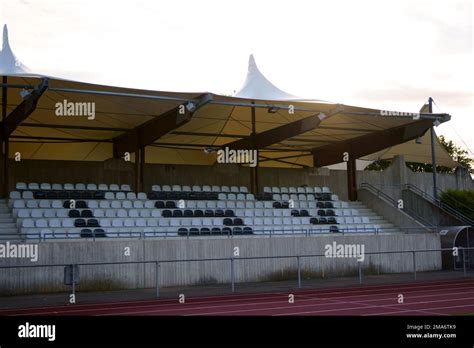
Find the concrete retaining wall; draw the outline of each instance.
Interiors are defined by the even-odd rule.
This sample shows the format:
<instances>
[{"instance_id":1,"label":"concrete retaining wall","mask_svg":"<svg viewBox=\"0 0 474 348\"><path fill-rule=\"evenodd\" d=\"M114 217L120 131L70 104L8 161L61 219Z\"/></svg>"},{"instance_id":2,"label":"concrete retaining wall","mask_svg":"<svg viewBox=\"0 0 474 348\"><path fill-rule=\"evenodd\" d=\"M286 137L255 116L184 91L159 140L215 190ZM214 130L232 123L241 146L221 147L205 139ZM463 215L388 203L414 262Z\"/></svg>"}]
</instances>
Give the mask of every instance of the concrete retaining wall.
<instances>
[{"instance_id":1,"label":"concrete retaining wall","mask_svg":"<svg viewBox=\"0 0 474 348\"><path fill-rule=\"evenodd\" d=\"M252 237L231 239L227 238L211 238L151 240L125 240L88 242L84 241L70 242L64 241L40 243L38 264L61 264L124 261L211 258L232 257L235 246L239 247L240 257L318 254L324 254L324 246L333 242L349 244L363 244L366 252L426 249L440 249L440 240L438 234L419 234L365 235L349 236L335 235L304 237ZM99 289L134 288L147 288L155 286L155 265L132 264L134 265L81 266L80 273L81 288ZM69 291L70 287L62 286L64 267L47 268L0 269L0 294L13 294L55 291ZM225 261L161 264L161 286L187 285L211 282L230 283L230 261ZM286 271L296 271L296 259L240 260L235 261L235 282L255 281L273 279ZM356 274L358 265L355 258L321 258L301 258L301 266L304 271L321 276L330 274L341 275ZM387 254L385 255L366 255L362 267L386 273L409 272L413 270L412 257L408 254ZM417 267L419 271L441 269L441 257L439 252L417 254ZM29 260L1 259L0 265L25 265L32 264ZM125 247L130 248L130 256L124 256Z\"/></svg>"}]
</instances>

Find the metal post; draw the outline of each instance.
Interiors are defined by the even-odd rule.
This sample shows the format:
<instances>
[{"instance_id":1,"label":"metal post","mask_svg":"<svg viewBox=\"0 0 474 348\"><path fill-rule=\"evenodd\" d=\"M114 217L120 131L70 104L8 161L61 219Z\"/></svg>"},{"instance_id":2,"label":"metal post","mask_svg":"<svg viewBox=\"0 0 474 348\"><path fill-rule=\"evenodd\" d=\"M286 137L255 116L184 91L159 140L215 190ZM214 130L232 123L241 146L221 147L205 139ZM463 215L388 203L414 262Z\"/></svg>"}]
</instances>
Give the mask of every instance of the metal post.
<instances>
[{"instance_id":1,"label":"metal post","mask_svg":"<svg viewBox=\"0 0 474 348\"><path fill-rule=\"evenodd\" d=\"M155 262L155 266L156 280L156 298L159 298L160 296L160 264L159 262Z\"/></svg>"},{"instance_id":2,"label":"metal post","mask_svg":"<svg viewBox=\"0 0 474 348\"><path fill-rule=\"evenodd\" d=\"M140 156L139 181L139 188L140 192L144 192L145 191L144 186L144 175L145 157L145 146L142 146L140 149Z\"/></svg>"},{"instance_id":3,"label":"metal post","mask_svg":"<svg viewBox=\"0 0 474 348\"><path fill-rule=\"evenodd\" d=\"M234 264L234 258L231 258L231 285L232 293L236 292L235 291L235 281Z\"/></svg>"},{"instance_id":4,"label":"metal post","mask_svg":"<svg viewBox=\"0 0 474 348\"><path fill-rule=\"evenodd\" d=\"M462 249L463 255L463 274L465 278L467 274L466 273L466 249L464 248Z\"/></svg>"},{"instance_id":5,"label":"metal post","mask_svg":"<svg viewBox=\"0 0 474 348\"><path fill-rule=\"evenodd\" d=\"M413 262L413 267L414 277L415 281L417 279L416 266L416 252L414 251L412 252Z\"/></svg>"},{"instance_id":6,"label":"metal post","mask_svg":"<svg viewBox=\"0 0 474 348\"><path fill-rule=\"evenodd\" d=\"M436 200L438 199L437 186L437 180L436 159L436 152L435 148L436 138L434 129L433 125L430 130L431 140L431 146L432 164L433 170L432 168L433 182L433 196ZM429 109L429 113L432 113L432 105L433 99L429 96L428 103Z\"/></svg>"},{"instance_id":7,"label":"metal post","mask_svg":"<svg viewBox=\"0 0 474 348\"><path fill-rule=\"evenodd\" d=\"M76 292L75 285L75 266L73 263L72 268L72 292L74 299L74 304L76 303L76 299L75 292Z\"/></svg>"},{"instance_id":8,"label":"metal post","mask_svg":"<svg viewBox=\"0 0 474 348\"><path fill-rule=\"evenodd\" d=\"M300 260L300 256L297 256L297 263L298 279L298 287L300 290L301 286L301 273Z\"/></svg>"},{"instance_id":9,"label":"metal post","mask_svg":"<svg viewBox=\"0 0 474 348\"><path fill-rule=\"evenodd\" d=\"M0 138L3 140L0 143L0 149L2 153L3 157L3 180L2 195L4 198L8 198L8 151L9 153L8 146L8 139L4 138L6 134L0 134ZM4 85L2 88L2 127L0 127L0 131L3 132L3 125L7 117L7 86L6 88L7 80L7 76L3 76L2 81Z\"/></svg>"},{"instance_id":10,"label":"metal post","mask_svg":"<svg viewBox=\"0 0 474 348\"><path fill-rule=\"evenodd\" d=\"M362 282L362 262L358 261L358 265L359 277L359 284L362 284L363 280Z\"/></svg>"}]
</instances>

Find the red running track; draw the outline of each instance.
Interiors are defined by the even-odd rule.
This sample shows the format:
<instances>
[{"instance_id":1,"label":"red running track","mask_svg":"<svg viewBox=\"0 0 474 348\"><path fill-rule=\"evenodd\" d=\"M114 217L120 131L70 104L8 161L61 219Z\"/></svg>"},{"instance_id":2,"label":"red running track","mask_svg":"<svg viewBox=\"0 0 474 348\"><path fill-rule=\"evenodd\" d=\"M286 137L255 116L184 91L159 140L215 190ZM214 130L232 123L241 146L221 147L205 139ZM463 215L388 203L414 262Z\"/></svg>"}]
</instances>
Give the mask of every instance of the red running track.
<instances>
[{"instance_id":1,"label":"red running track","mask_svg":"<svg viewBox=\"0 0 474 348\"><path fill-rule=\"evenodd\" d=\"M233 315L245 315L250 316L265 315L318 315L322 316L331 315L353 315L357 316L374 315L456 315L474 313L474 279L456 280L402 284L364 286L345 288L298 290L281 292L186 298L185 304L179 304L178 299L168 300L159 300L67 305L63 306L0 310L0 315L83 315L104 316L111 315L150 316L181 315L185 316L210 315L222 316ZM294 294L294 303L289 303L289 294ZM399 303L399 295L403 295L403 303Z\"/></svg>"}]
</instances>

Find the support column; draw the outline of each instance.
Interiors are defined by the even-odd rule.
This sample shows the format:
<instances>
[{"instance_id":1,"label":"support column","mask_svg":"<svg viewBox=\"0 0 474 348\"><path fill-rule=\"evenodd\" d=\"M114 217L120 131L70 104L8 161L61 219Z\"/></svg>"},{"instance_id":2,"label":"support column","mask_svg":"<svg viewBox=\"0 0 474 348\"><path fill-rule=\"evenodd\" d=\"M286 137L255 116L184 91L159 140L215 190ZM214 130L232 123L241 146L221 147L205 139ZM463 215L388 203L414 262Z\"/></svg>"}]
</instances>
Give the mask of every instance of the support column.
<instances>
[{"instance_id":1,"label":"support column","mask_svg":"<svg viewBox=\"0 0 474 348\"><path fill-rule=\"evenodd\" d=\"M431 146L432 164L433 186L433 196L436 200L438 198L437 187L437 169L435 143L436 145L436 137L433 125L430 130L431 140ZM429 113L432 113L432 104L433 100L430 96L428 102L429 109Z\"/></svg>"},{"instance_id":2,"label":"support column","mask_svg":"<svg viewBox=\"0 0 474 348\"><path fill-rule=\"evenodd\" d=\"M139 190L139 186L140 178L139 180L140 172L139 174L140 167L139 169L140 155L140 151L139 149L135 151L134 171L134 180L135 178L134 189L135 193L141 192Z\"/></svg>"},{"instance_id":3,"label":"support column","mask_svg":"<svg viewBox=\"0 0 474 348\"><path fill-rule=\"evenodd\" d=\"M346 162L347 164L347 173L348 195L348 200L351 201L356 201L357 199L357 190L356 169L356 159L351 156L350 155L350 159Z\"/></svg>"},{"instance_id":4,"label":"support column","mask_svg":"<svg viewBox=\"0 0 474 348\"><path fill-rule=\"evenodd\" d=\"M256 114L255 107L251 107L251 115L252 131L251 135L252 143L252 150L257 150L257 164L255 167L250 167L251 186L250 190L255 196L256 194L257 196L259 187L258 182L258 149L256 149L255 145L256 125ZM254 100L251 104L255 104Z\"/></svg>"},{"instance_id":5,"label":"support column","mask_svg":"<svg viewBox=\"0 0 474 348\"><path fill-rule=\"evenodd\" d=\"M5 198L9 197L8 196L8 174L9 176L8 169L8 139L5 135L4 128L5 120L7 116L7 86L6 88L7 81L7 77L3 75L2 80L3 85L2 90L2 123L0 129L1 134L0 135L1 140L0 144L0 148L2 155L2 187L2 191L1 196Z\"/></svg>"},{"instance_id":6,"label":"support column","mask_svg":"<svg viewBox=\"0 0 474 348\"><path fill-rule=\"evenodd\" d=\"M140 192L143 192L144 190L144 174L145 156L145 146L144 146L140 148L140 167L139 184L139 188Z\"/></svg>"}]
</instances>

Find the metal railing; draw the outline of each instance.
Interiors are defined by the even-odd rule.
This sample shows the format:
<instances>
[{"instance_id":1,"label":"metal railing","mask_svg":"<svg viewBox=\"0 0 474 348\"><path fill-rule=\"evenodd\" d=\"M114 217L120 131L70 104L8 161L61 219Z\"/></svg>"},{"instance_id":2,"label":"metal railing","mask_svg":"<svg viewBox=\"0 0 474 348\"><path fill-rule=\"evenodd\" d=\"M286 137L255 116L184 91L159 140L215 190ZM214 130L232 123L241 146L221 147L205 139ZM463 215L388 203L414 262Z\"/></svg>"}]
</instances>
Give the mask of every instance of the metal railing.
<instances>
[{"instance_id":1,"label":"metal railing","mask_svg":"<svg viewBox=\"0 0 474 348\"><path fill-rule=\"evenodd\" d=\"M175 231L143 232L145 231L115 232L104 232L96 233L93 231L88 233L89 237L85 237L79 232L45 232L11 233L0 233L0 240L15 240L44 242L56 240L70 240L95 241L115 239L136 239L140 240L161 238L164 239L170 238L181 239L206 238L221 238L262 237L273 238L283 236L289 236L310 237L320 235L365 235L369 234L374 235L394 233L400 233L392 230L400 230L406 234L420 233L433 232L437 232L446 227L440 226L434 226L422 228L412 227L397 227L392 228L344 227L339 227L337 232L330 230L330 228L316 229L310 228L300 229L294 228L290 231L286 230L255 230L250 234L240 234L236 233L222 234L194 234L190 232L179 234ZM335 223L334 226L340 226Z\"/></svg>"},{"instance_id":2,"label":"metal railing","mask_svg":"<svg viewBox=\"0 0 474 348\"><path fill-rule=\"evenodd\" d=\"M436 228L436 226L419 215L412 210L407 208L404 206L400 208L398 206L398 202L393 198L383 191L372 185L364 182L360 184L360 189L366 189L376 195L380 198L384 200L388 203L392 205L397 209L405 213L414 219L426 226L430 228Z\"/></svg>"},{"instance_id":3,"label":"metal railing","mask_svg":"<svg viewBox=\"0 0 474 348\"><path fill-rule=\"evenodd\" d=\"M161 278L160 266L164 264L207 262L229 262L229 273L231 292L235 292L236 282L235 276L237 263L246 260L261 260L294 259L296 262L296 285L299 290L302 286L301 267L301 260L306 258L330 258L336 260L340 260L340 258L329 257L324 254L303 254L301 255L258 256L238 257L204 258L196 259L178 259L156 260L133 261L105 262L79 263L67 263L36 265L24 265L4 266L0 265L0 269L11 269L48 268L69 267L72 271L72 279L71 284L72 294L75 295L78 280L75 274L77 268L82 267L117 265L155 264L155 283L156 297L160 298ZM393 251L365 252L364 257L372 255L391 255L396 254L411 255L413 279L417 281L417 254L432 252L450 252L455 257L453 248L442 248L438 249L403 250ZM462 262L463 276L467 278L467 270L470 266L469 255L474 247L460 247L456 249ZM354 257L352 257L357 263L357 274L359 284L363 284L364 270L361 261Z\"/></svg>"},{"instance_id":4,"label":"metal railing","mask_svg":"<svg viewBox=\"0 0 474 348\"><path fill-rule=\"evenodd\" d=\"M468 207L454 199L450 199L446 202L442 202L441 200L436 198L422 190L416 186L411 184L407 184L402 187L420 196L436 206L446 213L463 222L471 226L474 226L474 221L467 216L461 213L456 207L461 207L468 210L472 211L474 214L474 210ZM439 189L437 189L439 193L443 192Z\"/></svg>"}]
</instances>

